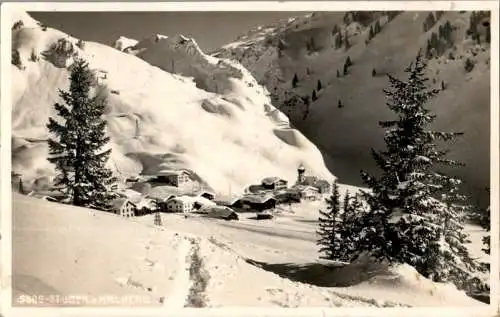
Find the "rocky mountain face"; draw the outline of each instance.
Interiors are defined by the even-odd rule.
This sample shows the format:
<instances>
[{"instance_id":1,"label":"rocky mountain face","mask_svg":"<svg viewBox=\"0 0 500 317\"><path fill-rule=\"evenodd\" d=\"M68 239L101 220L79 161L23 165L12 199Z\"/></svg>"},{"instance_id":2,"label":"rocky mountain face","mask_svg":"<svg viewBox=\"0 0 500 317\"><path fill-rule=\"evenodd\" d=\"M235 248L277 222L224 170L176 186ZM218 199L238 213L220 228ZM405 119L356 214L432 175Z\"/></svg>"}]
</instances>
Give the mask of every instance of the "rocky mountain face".
<instances>
[{"instance_id":1,"label":"rocky mountain face","mask_svg":"<svg viewBox=\"0 0 500 317\"><path fill-rule=\"evenodd\" d=\"M274 105L289 117L292 125L297 128L321 149L330 170L345 183L360 184L359 169L376 170L370 152L371 148L383 148L383 131L378 125L379 121L391 118L392 114L385 105L383 90L389 84L386 75L404 76L404 71L420 49L428 61L428 86L443 90L430 106L437 116L434 128L446 131L460 131L466 134L450 147L450 157L459 159L467 166L453 172L462 177L467 191L483 203L487 203L488 195L484 188L489 186L490 59L489 12L439 11L435 12L331 12L313 13L252 30L214 53L214 56L237 60L251 72L258 81L270 91Z\"/></svg>"}]
</instances>

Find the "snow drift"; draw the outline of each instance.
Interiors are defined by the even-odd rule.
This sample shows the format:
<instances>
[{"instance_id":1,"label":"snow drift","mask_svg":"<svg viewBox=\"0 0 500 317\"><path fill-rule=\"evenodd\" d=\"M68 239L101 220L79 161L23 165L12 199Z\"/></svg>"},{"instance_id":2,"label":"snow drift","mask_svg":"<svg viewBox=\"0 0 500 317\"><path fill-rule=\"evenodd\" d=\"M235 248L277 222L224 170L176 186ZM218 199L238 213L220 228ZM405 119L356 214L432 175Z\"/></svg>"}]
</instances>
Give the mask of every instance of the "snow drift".
<instances>
[{"instance_id":1,"label":"snow drift","mask_svg":"<svg viewBox=\"0 0 500 317\"><path fill-rule=\"evenodd\" d=\"M231 185L232 190L237 191L270 175L277 175L294 182L297 166L303 161L310 173L332 180L334 178L325 167L321 154L316 147L297 131L276 134L276 129L290 129L287 118L273 107L267 92L242 66L236 63L207 56L200 50L195 41L181 36L169 37L157 36L138 42L121 37L115 44L117 48L127 50L131 54L97 43L81 42L57 30L43 27L25 13L21 12L11 18L13 22L23 21L23 25L13 31L13 49L19 51L20 65L12 65L13 89L13 170L29 180L53 174L53 166L47 162L47 118L54 115L53 104L59 100L58 89L67 89L70 64L75 56L83 57L95 72L100 85L97 92L108 98L106 117L113 150L109 166L124 177L143 172L180 168L186 169L218 192L226 192Z\"/></svg>"}]
</instances>

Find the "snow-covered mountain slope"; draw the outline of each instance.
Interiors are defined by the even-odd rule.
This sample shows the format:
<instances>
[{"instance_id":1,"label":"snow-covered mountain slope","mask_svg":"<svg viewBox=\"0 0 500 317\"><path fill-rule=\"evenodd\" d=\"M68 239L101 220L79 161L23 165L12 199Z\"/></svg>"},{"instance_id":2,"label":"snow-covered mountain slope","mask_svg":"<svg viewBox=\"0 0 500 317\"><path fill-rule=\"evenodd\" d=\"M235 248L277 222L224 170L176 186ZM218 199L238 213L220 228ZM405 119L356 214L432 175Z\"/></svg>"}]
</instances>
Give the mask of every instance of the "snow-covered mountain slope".
<instances>
[{"instance_id":1,"label":"snow-covered mountain slope","mask_svg":"<svg viewBox=\"0 0 500 317\"><path fill-rule=\"evenodd\" d=\"M54 29L42 27L24 12L12 18L13 23L22 20L24 24L13 31L13 49L18 51L22 66L11 66L13 81L13 149L13 170L32 180L53 173L53 167L47 160L47 124L49 116L54 115L53 104L59 101L58 89L67 89L70 65L75 54L87 60L91 69L95 70L101 85L97 92L108 97L107 118L112 150L110 166L122 175L141 173L150 174L163 169L182 168L191 171L193 177L206 183L218 192L226 192L230 186L236 192L266 176L278 176L291 181L295 181L298 164L304 163L309 172L331 180L334 178L326 168L321 154L315 146L298 131L290 128L287 117L273 107L267 93L243 67L236 63L217 59L203 54L194 41L180 36L169 38L158 36L137 43L129 54L101 44L86 42L78 46L78 40ZM169 73L168 67L173 64L184 76ZM135 41L122 39L117 46L122 48Z\"/></svg>"},{"instance_id":2,"label":"snow-covered mountain slope","mask_svg":"<svg viewBox=\"0 0 500 317\"><path fill-rule=\"evenodd\" d=\"M438 115L435 125L437 129L466 132L464 136L450 147L452 156L464 162L467 166L459 171L471 191L477 189L487 195L483 190L489 183L489 100L490 92L489 47L484 38L485 29L480 23L477 30L484 35L480 45L466 36L471 12L444 11L432 28L424 32L422 25L430 12L402 12L390 20L385 12L367 12L354 17L344 12L314 13L253 30L217 51L212 55L237 60L250 71L260 83L266 86L276 100L273 104L290 117L292 124L308 137L332 160L327 162L331 171L345 183L360 184L359 169L374 169L374 163L370 153L370 148L382 149L383 145L383 130L378 126L378 122L392 117L385 104L383 89L389 85L385 73L402 76L404 70L415 57L420 48L425 52L427 42L448 20L454 28L452 35L453 45L440 56L429 61L428 84L439 89L443 80L446 88L434 101L430 108ZM284 101L295 95L311 98L314 89L318 99L310 104L308 116L304 119L306 107L302 101L289 107ZM338 49L335 44L339 34L334 32L336 24L344 40L348 34L350 46L346 49L345 43ZM374 27L378 20L382 30L367 42L370 26ZM468 57L476 63L471 72L465 72L464 63ZM345 77L343 73L344 64L348 55L353 63ZM295 73L299 77L296 89L291 85ZM323 87L318 91L318 79ZM343 107L337 107L340 100Z\"/></svg>"},{"instance_id":3,"label":"snow-covered mountain slope","mask_svg":"<svg viewBox=\"0 0 500 317\"><path fill-rule=\"evenodd\" d=\"M413 269L406 265L389 268L364 261L341 269L328 268L318 263L288 263L292 259L296 262L296 256L315 255L314 241L309 241L310 230L303 231L314 219L308 218L308 223L283 218L274 223L244 219L236 223L195 217L186 219L176 214L162 214L165 227L153 226L153 214L132 221L104 212L47 202L14 193L13 216L13 305L30 305L20 295L47 296L85 294L76 304L91 305L120 305L120 302L90 302L104 295L113 295L120 300L130 298L121 305L160 306L169 309L188 307L227 307L246 306L269 307L375 307L412 306L460 306L464 309L471 308L481 311L486 305L468 297L451 285L434 283L422 277ZM269 254L279 261L271 264L262 262L270 259ZM314 283L299 282L305 278L313 278ZM335 283L355 285L331 287ZM311 207L306 210L312 214Z\"/></svg>"}]
</instances>

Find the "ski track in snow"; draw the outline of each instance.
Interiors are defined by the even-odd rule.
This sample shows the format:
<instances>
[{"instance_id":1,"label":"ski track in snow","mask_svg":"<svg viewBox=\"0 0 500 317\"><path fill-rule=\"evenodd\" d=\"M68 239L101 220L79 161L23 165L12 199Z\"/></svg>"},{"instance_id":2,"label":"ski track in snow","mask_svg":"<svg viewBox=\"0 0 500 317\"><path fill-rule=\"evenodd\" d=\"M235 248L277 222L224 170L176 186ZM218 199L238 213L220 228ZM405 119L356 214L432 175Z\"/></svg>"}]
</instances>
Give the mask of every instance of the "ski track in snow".
<instances>
[{"instance_id":1,"label":"ski track in snow","mask_svg":"<svg viewBox=\"0 0 500 317\"><path fill-rule=\"evenodd\" d=\"M174 292L166 295L163 305L166 308L182 308L185 300L188 297L190 281L189 267L188 266L191 249L190 242L187 238L183 238L179 244L179 247L177 252L178 266L177 270L174 277Z\"/></svg>"},{"instance_id":2,"label":"ski track in snow","mask_svg":"<svg viewBox=\"0 0 500 317\"><path fill-rule=\"evenodd\" d=\"M178 246L176 256L178 260L178 267L174 275L174 283L173 292L168 293L164 298L163 307L167 309L189 307L205 307L209 304L205 292L210 277L208 272L205 268L204 261L200 251L200 238L183 237Z\"/></svg>"},{"instance_id":3,"label":"ski track in snow","mask_svg":"<svg viewBox=\"0 0 500 317\"><path fill-rule=\"evenodd\" d=\"M201 257L199 239L190 238L191 246L189 255L186 259L189 263L189 276L191 283L184 307L205 307L208 305L208 301L205 292L210 277L208 272L205 268L203 258Z\"/></svg>"}]
</instances>

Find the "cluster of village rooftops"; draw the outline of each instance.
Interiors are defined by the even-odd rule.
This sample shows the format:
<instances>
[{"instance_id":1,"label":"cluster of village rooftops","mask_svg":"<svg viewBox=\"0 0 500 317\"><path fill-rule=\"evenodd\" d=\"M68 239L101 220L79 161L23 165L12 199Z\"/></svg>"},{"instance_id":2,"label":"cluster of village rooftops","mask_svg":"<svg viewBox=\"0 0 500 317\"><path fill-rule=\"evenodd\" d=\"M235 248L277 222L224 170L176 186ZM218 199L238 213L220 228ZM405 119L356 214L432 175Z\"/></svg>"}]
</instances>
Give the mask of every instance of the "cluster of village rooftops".
<instances>
[{"instance_id":1,"label":"cluster of village rooftops","mask_svg":"<svg viewBox=\"0 0 500 317\"><path fill-rule=\"evenodd\" d=\"M244 211L254 211L258 213L273 211L280 204L298 203L302 200L316 200L331 192L331 186L329 182L314 176L308 176L303 165L298 166L296 183L289 187L288 181L277 177L267 177L261 180L259 184L249 185L242 195L216 195L211 189L192 178L190 172L185 170L171 170L159 172L152 176L140 176L126 179L123 185L112 187L119 198L114 200L110 212L126 217L139 216L155 212L188 213L192 212L217 214L222 218L237 218L234 213ZM22 181L18 175L13 175L13 181L21 192L30 196L51 201L61 201L65 198L60 193L47 189L46 184L35 184L34 189L27 191L23 189Z\"/></svg>"}]
</instances>

